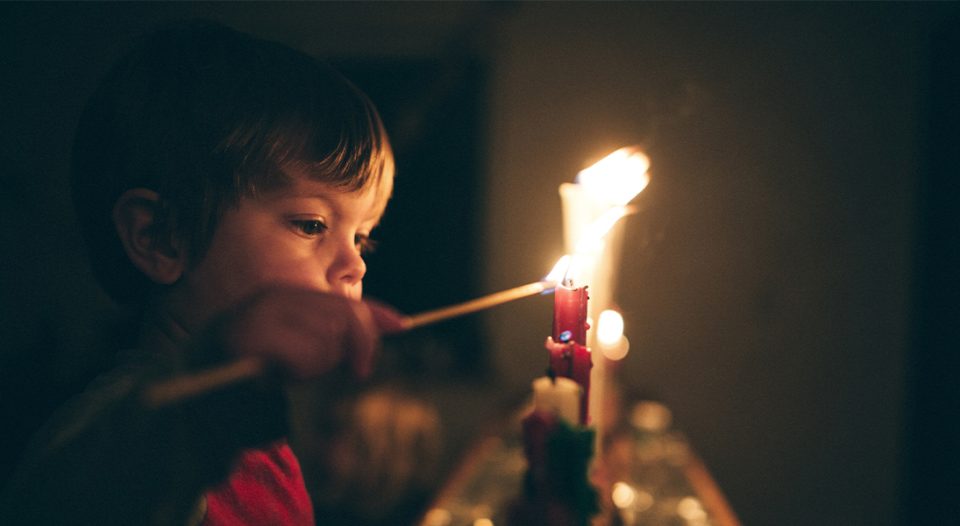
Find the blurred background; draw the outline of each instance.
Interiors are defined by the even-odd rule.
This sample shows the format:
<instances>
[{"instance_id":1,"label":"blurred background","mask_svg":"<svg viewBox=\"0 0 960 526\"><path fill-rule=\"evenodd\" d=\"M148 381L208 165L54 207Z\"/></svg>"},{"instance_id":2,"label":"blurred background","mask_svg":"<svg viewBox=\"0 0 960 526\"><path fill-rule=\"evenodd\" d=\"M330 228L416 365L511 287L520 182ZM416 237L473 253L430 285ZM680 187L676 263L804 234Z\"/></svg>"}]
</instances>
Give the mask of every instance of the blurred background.
<instances>
[{"instance_id":1,"label":"blurred background","mask_svg":"<svg viewBox=\"0 0 960 526\"><path fill-rule=\"evenodd\" d=\"M958 372L958 185L960 4L952 3L312 3L0 4L0 403L4 427L1 476L6 477L29 436L53 409L112 364L124 317L92 282L70 205L68 167L73 131L83 104L107 69L137 37L170 21L203 16L331 61L366 91L381 110L398 157L397 191L379 232L380 246L369 262L366 292L412 313L537 280L563 252L558 186L621 145L640 145L651 158L651 184L637 200L642 212L627 219L616 301L624 315L632 349L617 371L628 393L666 403L736 511L746 524L916 524L957 520L958 435L951 422L959 413ZM545 297L524 300L392 341L381 368L404 378L407 390L437 405L445 447L437 483L484 427L518 405L547 364L542 342L550 330L551 301Z\"/></svg>"}]
</instances>

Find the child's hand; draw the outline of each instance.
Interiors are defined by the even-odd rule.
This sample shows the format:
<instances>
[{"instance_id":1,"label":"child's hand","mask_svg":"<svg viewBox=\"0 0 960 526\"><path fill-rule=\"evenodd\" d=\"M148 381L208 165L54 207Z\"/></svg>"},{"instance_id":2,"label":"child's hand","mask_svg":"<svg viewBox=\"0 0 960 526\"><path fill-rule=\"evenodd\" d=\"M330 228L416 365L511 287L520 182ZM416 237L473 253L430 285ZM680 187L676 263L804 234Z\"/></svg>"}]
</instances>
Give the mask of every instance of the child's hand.
<instances>
[{"instance_id":1,"label":"child's hand","mask_svg":"<svg viewBox=\"0 0 960 526\"><path fill-rule=\"evenodd\" d=\"M294 378L303 379L315 377L331 371L343 362L348 362L353 371L360 377L368 376L372 371L374 356L379 346L380 334L398 331L402 327L403 317L393 309L379 303L358 301L331 294L286 287L270 288L253 296L220 321L217 331L221 343L228 352L240 356L254 356L262 358Z\"/></svg>"}]
</instances>

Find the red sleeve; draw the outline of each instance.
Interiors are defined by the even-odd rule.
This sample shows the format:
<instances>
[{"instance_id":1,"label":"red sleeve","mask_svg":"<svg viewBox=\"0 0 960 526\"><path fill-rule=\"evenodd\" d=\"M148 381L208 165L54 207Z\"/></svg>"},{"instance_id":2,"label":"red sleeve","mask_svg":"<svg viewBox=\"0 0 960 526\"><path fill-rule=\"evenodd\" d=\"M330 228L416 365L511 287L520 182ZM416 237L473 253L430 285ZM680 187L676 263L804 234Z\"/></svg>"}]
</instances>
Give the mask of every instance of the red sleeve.
<instances>
[{"instance_id":1,"label":"red sleeve","mask_svg":"<svg viewBox=\"0 0 960 526\"><path fill-rule=\"evenodd\" d=\"M203 522L204 526L237 526L270 524L281 525L314 526L313 508L304 484L303 476L297 459L285 441L280 441L261 449L250 449L242 453L228 479L205 494L207 512Z\"/></svg>"}]
</instances>

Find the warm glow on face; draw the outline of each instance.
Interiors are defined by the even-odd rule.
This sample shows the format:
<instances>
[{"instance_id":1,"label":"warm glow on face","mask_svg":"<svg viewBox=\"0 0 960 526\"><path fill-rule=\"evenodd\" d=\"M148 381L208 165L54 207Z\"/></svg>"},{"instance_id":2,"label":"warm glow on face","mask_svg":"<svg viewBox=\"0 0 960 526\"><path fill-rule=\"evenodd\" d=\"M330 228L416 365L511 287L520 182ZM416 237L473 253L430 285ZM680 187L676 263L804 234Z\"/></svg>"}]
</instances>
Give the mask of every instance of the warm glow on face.
<instances>
[{"instance_id":1,"label":"warm glow on face","mask_svg":"<svg viewBox=\"0 0 960 526\"><path fill-rule=\"evenodd\" d=\"M617 150L593 165L581 171L577 177L577 182L599 201L607 203L613 206L622 206L627 204L647 186L650 179L647 172L650 165L649 158L635 147L627 147Z\"/></svg>"}]
</instances>

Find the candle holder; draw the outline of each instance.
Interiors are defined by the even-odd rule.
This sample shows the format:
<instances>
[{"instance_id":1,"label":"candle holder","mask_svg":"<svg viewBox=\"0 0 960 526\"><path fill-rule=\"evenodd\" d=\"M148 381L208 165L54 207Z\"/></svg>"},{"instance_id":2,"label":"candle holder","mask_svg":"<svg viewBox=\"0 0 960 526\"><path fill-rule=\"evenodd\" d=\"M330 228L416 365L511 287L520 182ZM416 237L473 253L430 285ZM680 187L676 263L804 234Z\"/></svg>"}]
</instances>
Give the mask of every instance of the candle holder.
<instances>
[{"instance_id":1,"label":"candle holder","mask_svg":"<svg viewBox=\"0 0 960 526\"><path fill-rule=\"evenodd\" d=\"M600 509L597 491L589 481L589 467L594 453L594 430L576 423L581 417L579 398L583 387L570 378L550 376L533 381L534 407L521 421L524 454L527 464L520 495L510 503L506 512L507 523L512 526L524 526L535 524L554 526L587 526Z\"/></svg>"},{"instance_id":2,"label":"candle holder","mask_svg":"<svg viewBox=\"0 0 960 526\"><path fill-rule=\"evenodd\" d=\"M533 412L523 423L525 451L529 466L523 480L523 496L509 506L507 523L512 526L524 526L536 524L555 526L587 526L591 520L600 510L597 491L588 481L588 470L593 454L594 429L572 426L548 413Z\"/></svg>"}]
</instances>

